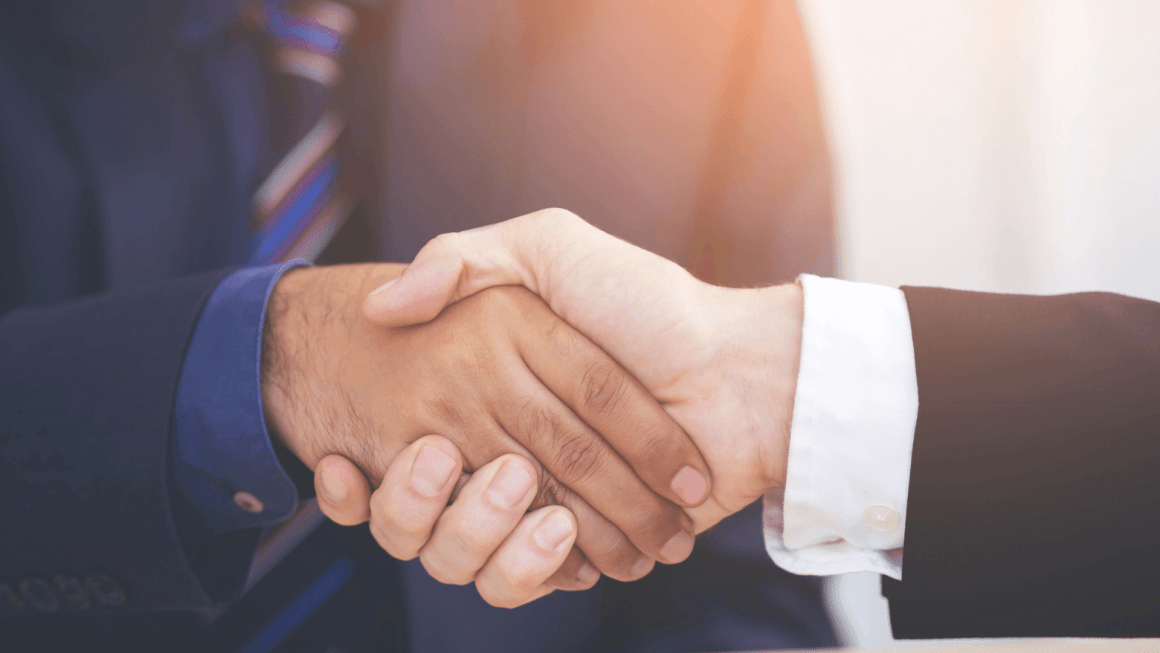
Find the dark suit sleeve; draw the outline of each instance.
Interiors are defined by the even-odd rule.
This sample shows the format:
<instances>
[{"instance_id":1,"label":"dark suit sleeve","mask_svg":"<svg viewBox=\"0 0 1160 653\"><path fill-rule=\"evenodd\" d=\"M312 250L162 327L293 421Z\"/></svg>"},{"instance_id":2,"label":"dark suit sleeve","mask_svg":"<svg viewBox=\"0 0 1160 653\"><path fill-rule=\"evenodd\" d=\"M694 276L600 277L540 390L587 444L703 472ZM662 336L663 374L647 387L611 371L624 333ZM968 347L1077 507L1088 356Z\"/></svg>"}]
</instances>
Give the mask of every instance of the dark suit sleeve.
<instances>
[{"instance_id":1,"label":"dark suit sleeve","mask_svg":"<svg viewBox=\"0 0 1160 653\"><path fill-rule=\"evenodd\" d=\"M910 483L902 582L883 580L896 638L1044 636L1160 636L1160 304L1102 292L1044 297L987 294L924 288L904 288L911 318L919 392L919 406Z\"/></svg>"},{"instance_id":2,"label":"dark suit sleeve","mask_svg":"<svg viewBox=\"0 0 1160 653\"><path fill-rule=\"evenodd\" d=\"M225 271L49 307L18 309L0 317L0 524L0 581L27 594L59 578L72 578L87 586L91 611L190 609L211 605L185 557L172 520L166 470L174 398L185 350L203 303L225 275ZM69 587L57 587L57 596L69 597Z\"/></svg>"}]
</instances>

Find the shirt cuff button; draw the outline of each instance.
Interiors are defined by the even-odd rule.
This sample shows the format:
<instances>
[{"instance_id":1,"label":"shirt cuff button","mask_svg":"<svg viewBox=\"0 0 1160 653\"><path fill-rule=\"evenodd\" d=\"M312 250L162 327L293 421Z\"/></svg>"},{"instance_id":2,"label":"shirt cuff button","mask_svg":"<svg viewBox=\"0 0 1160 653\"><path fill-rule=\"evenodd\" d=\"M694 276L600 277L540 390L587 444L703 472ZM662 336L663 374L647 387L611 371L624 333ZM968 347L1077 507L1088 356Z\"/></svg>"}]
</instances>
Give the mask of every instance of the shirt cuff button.
<instances>
[{"instance_id":1,"label":"shirt cuff button","mask_svg":"<svg viewBox=\"0 0 1160 653\"><path fill-rule=\"evenodd\" d=\"M869 528L875 531L883 533L893 531L899 526L900 520L899 514L894 510L886 506L880 505L875 505L868 508L864 513L862 518Z\"/></svg>"},{"instance_id":2,"label":"shirt cuff button","mask_svg":"<svg viewBox=\"0 0 1160 653\"><path fill-rule=\"evenodd\" d=\"M239 491L233 497L235 504L245 511L253 514L257 514L264 511L264 504L253 495L247 492Z\"/></svg>"}]
</instances>

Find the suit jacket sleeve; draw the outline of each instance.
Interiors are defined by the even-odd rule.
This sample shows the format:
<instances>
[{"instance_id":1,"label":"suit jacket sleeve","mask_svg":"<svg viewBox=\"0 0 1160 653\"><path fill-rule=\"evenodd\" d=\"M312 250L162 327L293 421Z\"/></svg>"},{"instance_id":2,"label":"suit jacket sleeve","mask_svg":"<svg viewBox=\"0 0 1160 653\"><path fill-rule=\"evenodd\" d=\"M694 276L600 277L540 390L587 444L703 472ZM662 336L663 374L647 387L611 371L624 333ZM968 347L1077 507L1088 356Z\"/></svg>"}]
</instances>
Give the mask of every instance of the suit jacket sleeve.
<instances>
[{"instance_id":1,"label":"suit jacket sleeve","mask_svg":"<svg viewBox=\"0 0 1160 653\"><path fill-rule=\"evenodd\" d=\"M88 593L110 600L93 602L91 610L186 609L211 605L184 555L171 515L166 465L175 394L187 343L204 302L225 275L224 271L48 307L18 309L0 316L0 496L4 536L0 538L0 578L11 587L39 580L51 584L56 576L99 581ZM123 602L107 581L115 583L123 594Z\"/></svg>"},{"instance_id":2,"label":"suit jacket sleeve","mask_svg":"<svg viewBox=\"0 0 1160 653\"><path fill-rule=\"evenodd\" d=\"M910 482L902 582L883 579L896 638L1045 636L1160 636L1160 304L1105 292L1042 297L989 294L926 288L904 288L912 325L919 394L919 407Z\"/></svg>"}]
</instances>

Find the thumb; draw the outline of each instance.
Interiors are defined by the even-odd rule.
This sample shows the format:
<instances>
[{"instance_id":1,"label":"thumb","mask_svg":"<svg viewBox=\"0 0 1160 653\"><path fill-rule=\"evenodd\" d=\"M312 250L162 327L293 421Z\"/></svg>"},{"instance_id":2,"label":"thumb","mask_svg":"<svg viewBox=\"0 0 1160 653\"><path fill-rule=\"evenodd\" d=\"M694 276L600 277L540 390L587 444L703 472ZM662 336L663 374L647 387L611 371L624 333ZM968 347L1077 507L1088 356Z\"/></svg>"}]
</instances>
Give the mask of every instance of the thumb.
<instances>
[{"instance_id":1,"label":"thumb","mask_svg":"<svg viewBox=\"0 0 1160 653\"><path fill-rule=\"evenodd\" d=\"M433 320L447 306L490 287L504 285L522 285L544 297L542 279L550 275L554 255L567 243L574 245L587 240L570 237L588 231L603 234L570 212L559 209L547 209L500 223L462 232L440 235L425 245L402 275L376 288L364 300L362 308L365 319L378 325L396 327L418 324Z\"/></svg>"},{"instance_id":2,"label":"thumb","mask_svg":"<svg viewBox=\"0 0 1160 653\"><path fill-rule=\"evenodd\" d=\"M315 471L315 487L319 507L326 516L337 523L348 526L363 523L370 518L370 505L371 490L370 485L363 473L349 460L337 454L331 454L320 460Z\"/></svg>"}]
</instances>

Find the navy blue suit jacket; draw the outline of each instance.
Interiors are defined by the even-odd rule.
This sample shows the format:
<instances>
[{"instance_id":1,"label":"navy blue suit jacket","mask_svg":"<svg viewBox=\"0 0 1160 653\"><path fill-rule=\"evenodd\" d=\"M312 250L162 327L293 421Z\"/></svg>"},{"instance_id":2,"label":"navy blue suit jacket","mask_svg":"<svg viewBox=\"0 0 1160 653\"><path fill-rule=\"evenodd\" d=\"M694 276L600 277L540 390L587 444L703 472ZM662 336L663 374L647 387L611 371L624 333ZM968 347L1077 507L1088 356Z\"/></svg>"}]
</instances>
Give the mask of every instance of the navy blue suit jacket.
<instances>
[{"instance_id":1,"label":"navy blue suit jacket","mask_svg":"<svg viewBox=\"0 0 1160 653\"><path fill-rule=\"evenodd\" d=\"M0 540L0 571L14 586L30 576L48 579L61 572L83 580L97 575L115 580L127 597L123 609L186 609L213 605L186 560L170 514L165 468L175 390L186 344L203 303L241 252L229 251L245 227L248 190L270 164L266 128L256 122L267 100L262 86L239 81L262 80L255 42L223 32L237 10L236 1L181 5L129 2L118 12L98 2L7 3L0 18L0 372L3 515L7 532L22 534ZM232 112L222 112L223 94L230 95Z\"/></svg>"},{"instance_id":2,"label":"navy blue suit jacket","mask_svg":"<svg viewBox=\"0 0 1160 653\"><path fill-rule=\"evenodd\" d=\"M286 113L264 64L261 37L238 24L240 0L189 2L59 0L7 3L0 7L0 489L4 536L0 538L0 616L41 615L0 621L0 649L47 650L84 646L92 650L231 650L251 640L340 555L361 565L345 588L349 601L331 600L319 618L332 632L295 631L306 647L387 648L405 638L395 563L359 533L328 524L298 549L291 563L256 587L242 604L223 617L213 609L234 599L242 588L259 529L244 530L217 545L245 564L221 564L223 556L202 550L200 567L179 535L167 470L175 396L185 352L203 305L230 269L244 261L250 196L287 146L279 129Z\"/></svg>"}]
</instances>

